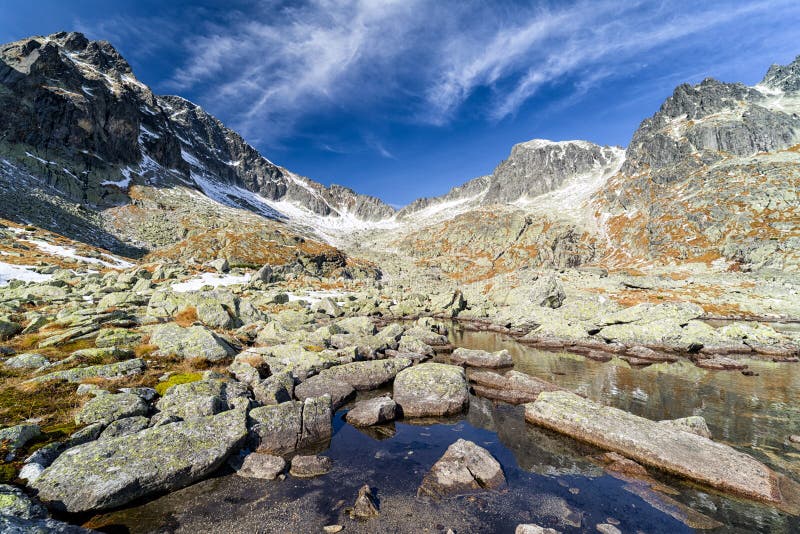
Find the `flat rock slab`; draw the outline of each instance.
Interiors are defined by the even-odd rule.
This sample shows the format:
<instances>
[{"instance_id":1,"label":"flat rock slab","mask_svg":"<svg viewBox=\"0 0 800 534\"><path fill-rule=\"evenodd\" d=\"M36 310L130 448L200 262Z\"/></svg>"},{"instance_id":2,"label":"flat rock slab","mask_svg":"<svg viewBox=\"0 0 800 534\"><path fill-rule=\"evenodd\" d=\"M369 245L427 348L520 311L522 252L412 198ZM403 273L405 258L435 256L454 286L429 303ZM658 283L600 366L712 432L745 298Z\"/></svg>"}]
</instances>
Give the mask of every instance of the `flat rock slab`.
<instances>
[{"instance_id":1,"label":"flat rock slab","mask_svg":"<svg viewBox=\"0 0 800 534\"><path fill-rule=\"evenodd\" d=\"M365 427L389 422L394 420L396 416L396 405L395 401L387 397L376 397L376 398L360 401L347 413L346 418L347 422L357 427Z\"/></svg>"},{"instance_id":2,"label":"flat rock slab","mask_svg":"<svg viewBox=\"0 0 800 534\"><path fill-rule=\"evenodd\" d=\"M695 362L697 366L705 369L714 370L742 370L747 369L748 365L734 359L723 356L717 356L709 359L699 359Z\"/></svg>"},{"instance_id":3,"label":"flat rock slab","mask_svg":"<svg viewBox=\"0 0 800 534\"><path fill-rule=\"evenodd\" d=\"M470 441L460 439L448 447L445 453L432 467L423 480L418 490L418 495L425 495L438 499L446 496L473 492L480 490L499 488L506 483L502 468L497 460L485 449Z\"/></svg>"},{"instance_id":4,"label":"flat rock slab","mask_svg":"<svg viewBox=\"0 0 800 534\"><path fill-rule=\"evenodd\" d=\"M503 350L492 353L481 350L475 350L463 348L458 348L453 351L449 358L452 364L474 367L493 368L513 367L513 360L510 354L507 350Z\"/></svg>"},{"instance_id":5,"label":"flat rock slab","mask_svg":"<svg viewBox=\"0 0 800 534\"><path fill-rule=\"evenodd\" d=\"M295 387L294 392L295 396L300 400L311 398L319 397L326 394L330 396L334 412L355 395L355 390L349 383L329 375L324 372L309 378Z\"/></svg>"},{"instance_id":6,"label":"flat rock slab","mask_svg":"<svg viewBox=\"0 0 800 534\"><path fill-rule=\"evenodd\" d=\"M244 411L232 410L218 415L146 429L138 433L100 441L94 441L69 449L58 457L31 486L39 491L38 497L50 507L72 513L106 509L121 506L133 500L156 492L174 490L192 483L215 471L244 440L247 434Z\"/></svg>"},{"instance_id":7,"label":"flat rock slab","mask_svg":"<svg viewBox=\"0 0 800 534\"><path fill-rule=\"evenodd\" d=\"M363 361L340 365L321 372L320 374L329 378L348 384L358 391L363 391L376 389L394 379L398 373L412 365L412 360L400 357L381 360Z\"/></svg>"},{"instance_id":8,"label":"flat rock slab","mask_svg":"<svg viewBox=\"0 0 800 534\"><path fill-rule=\"evenodd\" d=\"M237 456L232 460L228 461L236 471L237 475L248 478L254 478L270 480L276 479L284 470L286 466L286 462L282 457L258 452L254 452L242 457Z\"/></svg>"},{"instance_id":9,"label":"flat rock slab","mask_svg":"<svg viewBox=\"0 0 800 534\"><path fill-rule=\"evenodd\" d=\"M459 414L469 405L469 397L465 372L461 367L437 363L425 363L400 371L395 379L393 399L401 407L403 417L434 417Z\"/></svg>"},{"instance_id":10,"label":"flat rock slab","mask_svg":"<svg viewBox=\"0 0 800 534\"><path fill-rule=\"evenodd\" d=\"M615 408L601 405L569 392L543 392L535 402L525 405L526 421L618 453L646 465L731 493L763 502L775 504L785 509L796 510L798 503L797 484L777 474L753 458L728 446L689 432L678 430L671 426L652 421Z\"/></svg>"},{"instance_id":11,"label":"flat rock slab","mask_svg":"<svg viewBox=\"0 0 800 534\"><path fill-rule=\"evenodd\" d=\"M478 396L513 404L521 404L535 401L541 392L563 390L559 386L538 378L516 371L510 371L504 375L486 371L470 372L469 379L474 382L473 389Z\"/></svg>"}]
</instances>

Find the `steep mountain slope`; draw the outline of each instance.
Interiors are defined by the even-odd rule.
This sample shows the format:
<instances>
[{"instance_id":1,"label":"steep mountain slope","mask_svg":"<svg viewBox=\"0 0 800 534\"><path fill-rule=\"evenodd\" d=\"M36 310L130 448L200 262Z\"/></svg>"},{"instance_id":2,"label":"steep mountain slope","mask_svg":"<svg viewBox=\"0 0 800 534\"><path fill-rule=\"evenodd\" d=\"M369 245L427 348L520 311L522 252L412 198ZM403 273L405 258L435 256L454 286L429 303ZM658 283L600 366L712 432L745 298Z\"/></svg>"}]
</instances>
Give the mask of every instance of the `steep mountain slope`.
<instances>
[{"instance_id":1,"label":"steep mountain slope","mask_svg":"<svg viewBox=\"0 0 800 534\"><path fill-rule=\"evenodd\" d=\"M120 207L142 206L137 188L158 188L162 194L171 194L181 188L200 191L221 205L251 211L275 220L318 217L343 220L351 224L390 217L395 210L375 198L363 196L341 186L326 187L281 168L265 158L239 136L203 110L180 97L157 96L135 78L129 65L108 42L90 41L78 33L61 33L43 37L32 37L0 47L0 171L4 200L0 215L20 222L29 222L85 240L96 240L105 246L132 255L184 238L180 233L152 236L134 230L121 234L113 218Z\"/></svg>"},{"instance_id":2,"label":"steep mountain slope","mask_svg":"<svg viewBox=\"0 0 800 534\"><path fill-rule=\"evenodd\" d=\"M653 117L645 120L634 135L621 173L613 178L596 196L596 215L600 218L612 249L610 261L628 263L632 260L683 263L695 261L747 269L765 267L796 271L800 265L800 95L798 90L800 63L799 59L787 67L773 66L761 83L754 87L707 80L695 86L681 85Z\"/></svg>"}]
</instances>

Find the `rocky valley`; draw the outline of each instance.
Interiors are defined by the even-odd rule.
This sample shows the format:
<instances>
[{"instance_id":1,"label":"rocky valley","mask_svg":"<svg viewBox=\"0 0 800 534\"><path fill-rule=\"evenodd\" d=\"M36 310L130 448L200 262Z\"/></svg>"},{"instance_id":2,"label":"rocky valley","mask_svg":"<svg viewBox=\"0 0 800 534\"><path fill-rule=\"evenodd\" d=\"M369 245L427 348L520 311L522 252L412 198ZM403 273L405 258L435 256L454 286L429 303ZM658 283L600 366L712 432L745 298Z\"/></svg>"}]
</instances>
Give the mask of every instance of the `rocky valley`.
<instances>
[{"instance_id":1,"label":"rocky valley","mask_svg":"<svg viewBox=\"0 0 800 534\"><path fill-rule=\"evenodd\" d=\"M634 132L627 148L576 141L531 140L517 144L490 175L473 178L440 197L420 199L400 209L342 186L325 186L273 163L221 122L187 99L153 94L110 43L59 32L0 45L0 531L7 532L384 532L792 532L800 529L800 62L771 68L755 87L712 80L681 86Z\"/></svg>"}]
</instances>

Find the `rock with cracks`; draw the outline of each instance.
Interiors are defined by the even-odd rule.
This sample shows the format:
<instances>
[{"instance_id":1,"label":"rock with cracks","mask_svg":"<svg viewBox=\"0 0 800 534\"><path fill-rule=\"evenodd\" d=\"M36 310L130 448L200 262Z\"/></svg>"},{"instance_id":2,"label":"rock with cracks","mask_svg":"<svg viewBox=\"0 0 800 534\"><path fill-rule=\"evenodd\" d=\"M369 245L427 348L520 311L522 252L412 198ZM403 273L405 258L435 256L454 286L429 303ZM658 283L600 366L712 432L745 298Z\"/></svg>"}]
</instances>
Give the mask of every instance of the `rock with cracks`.
<instances>
[{"instance_id":1,"label":"rock with cracks","mask_svg":"<svg viewBox=\"0 0 800 534\"><path fill-rule=\"evenodd\" d=\"M465 373L461 367L437 363L425 363L400 371L395 379L393 399L401 407L403 417L433 417L459 414L468 407L469 397Z\"/></svg>"},{"instance_id":2,"label":"rock with cracks","mask_svg":"<svg viewBox=\"0 0 800 534\"><path fill-rule=\"evenodd\" d=\"M800 486L776 473L750 456L725 445L693 433L643 418L615 408L601 405L568 392L543 392L535 402L526 405L525 417L528 422L568 435L574 438L623 455L636 461L714 488L759 501L773 504L788 511L800 511Z\"/></svg>"},{"instance_id":3,"label":"rock with cracks","mask_svg":"<svg viewBox=\"0 0 800 534\"><path fill-rule=\"evenodd\" d=\"M233 410L214 416L151 428L138 433L111 439L91 442L68 450L58 457L32 485L39 493L39 498L54 509L75 513L119 507L140 497L163 491L175 490L201 479L216 470L243 442L247 434L244 411Z\"/></svg>"}]
</instances>

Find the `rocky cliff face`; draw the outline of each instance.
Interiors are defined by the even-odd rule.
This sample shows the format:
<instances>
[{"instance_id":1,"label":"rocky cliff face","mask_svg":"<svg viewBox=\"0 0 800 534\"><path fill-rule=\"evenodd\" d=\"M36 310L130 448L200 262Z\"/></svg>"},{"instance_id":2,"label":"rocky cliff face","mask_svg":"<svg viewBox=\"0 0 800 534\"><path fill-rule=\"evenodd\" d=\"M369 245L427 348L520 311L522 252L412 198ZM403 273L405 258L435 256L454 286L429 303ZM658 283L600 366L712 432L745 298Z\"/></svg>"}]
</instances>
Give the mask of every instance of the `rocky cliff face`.
<instances>
[{"instance_id":1,"label":"rocky cliff face","mask_svg":"<svg viewBox=\"0 0 800 534\"><path fill-rule=\"evenodd\" d=\"M633 136L621 174L610 180L596 198L596 214L602 221L611 246L613 261L700 262L735 268L772 268L796 270L800 264L799 204L800 172L800 94L797 87L800 58L788 66L773 66L760 84L753 87L707 80L695 86L681 85L653 117L646 119Z\"/></svg>"},{"instance_id":2,"label":"rocky cliff face","mask_svg":"<svg viewBox=\"0 0 800 534\"><path fill-rule=\"evenodd\" d=\"M178 183L196 187L224 204L250 209L279 218L287 217L281 208L298 209L322 217L348 216L368 220L390 217L395 210L375 198L362 196L340 186L327 187L292 173L270 162L232 130L191 102L177 96L158 96L134 77L129 65L109 43L90 41L78 33L61 33L43 37L32 37L0 47L0 149L9 167L20 168L42 179L47 185L73 202L101 208L130 202L127 192L132 185L172 186Z\"/></svg>"}]
</instances>

